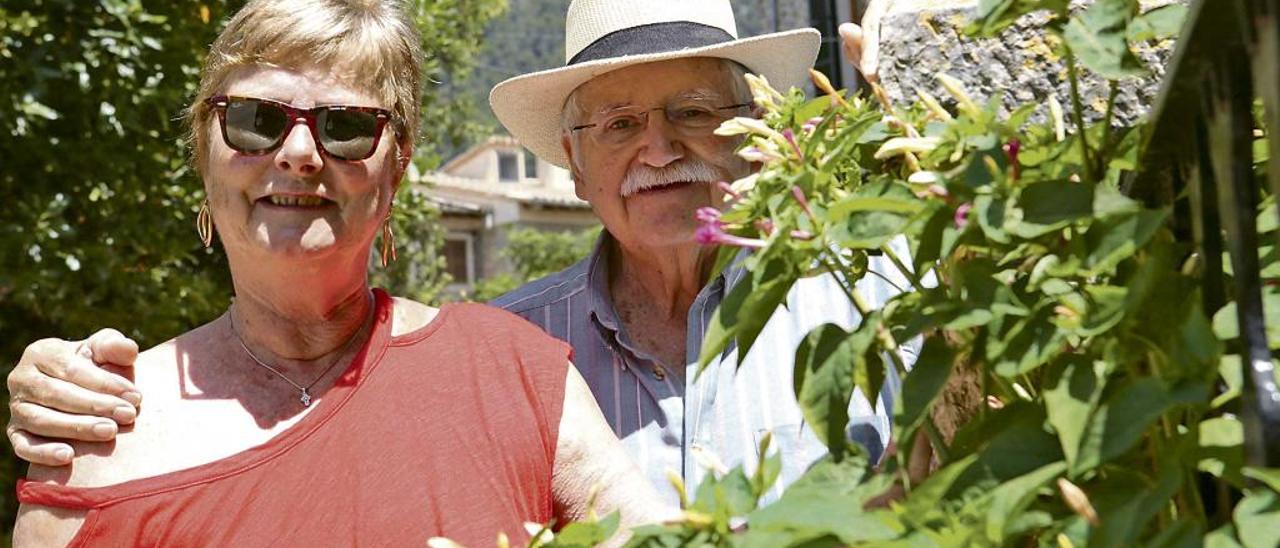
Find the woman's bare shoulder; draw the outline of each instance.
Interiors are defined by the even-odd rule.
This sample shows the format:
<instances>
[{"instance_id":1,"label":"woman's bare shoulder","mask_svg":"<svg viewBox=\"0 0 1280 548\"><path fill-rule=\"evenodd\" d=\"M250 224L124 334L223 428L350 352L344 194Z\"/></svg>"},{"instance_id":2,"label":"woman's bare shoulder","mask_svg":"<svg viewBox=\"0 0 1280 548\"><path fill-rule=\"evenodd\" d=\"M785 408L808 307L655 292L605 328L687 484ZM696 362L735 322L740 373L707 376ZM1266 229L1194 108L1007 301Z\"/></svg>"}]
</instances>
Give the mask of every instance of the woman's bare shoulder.
<instances>
[{"instance_id":1,"label":"woman's bare shoulder","mask_svg":"<svg viewBox=\"0 0 1280 548\"><path fill-rule=\"evenodd\" d=\"M83 524L86 511L23 504L19 508L12 536L12 545L16 548L66 546L74 539Z\"/></svg>"},{"instance_id":2,"label":"woman's bare shoulder","mask_svg":"<svg viewBox=\"0 0 1280 548\"><path fill-rule=\"evenodd\" d=\"M413 332L426 326L438 315L439 309L413 300L395 296L393 311L392 336L398 336Z\"/></svg>"}]
</instances>

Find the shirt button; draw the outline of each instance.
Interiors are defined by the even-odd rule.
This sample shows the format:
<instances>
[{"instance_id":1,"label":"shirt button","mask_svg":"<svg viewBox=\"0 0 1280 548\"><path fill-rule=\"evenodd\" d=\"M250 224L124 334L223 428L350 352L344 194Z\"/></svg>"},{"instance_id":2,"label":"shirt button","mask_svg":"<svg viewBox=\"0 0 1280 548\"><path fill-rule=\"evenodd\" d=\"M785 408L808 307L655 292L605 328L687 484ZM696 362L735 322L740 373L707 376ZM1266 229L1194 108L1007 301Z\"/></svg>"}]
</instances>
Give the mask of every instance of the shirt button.
<instances>
[{"instance_id":1,"label":"shirt button","mask_svg":"<svg viewBox=\"0 0 1280 548\"><path fill-rule=\"evenodd\" d=\"M658 380L664 380L666 375L664 369L660 366L654 366L653 371L654 376Z\"/></svg>"}]
</instances>

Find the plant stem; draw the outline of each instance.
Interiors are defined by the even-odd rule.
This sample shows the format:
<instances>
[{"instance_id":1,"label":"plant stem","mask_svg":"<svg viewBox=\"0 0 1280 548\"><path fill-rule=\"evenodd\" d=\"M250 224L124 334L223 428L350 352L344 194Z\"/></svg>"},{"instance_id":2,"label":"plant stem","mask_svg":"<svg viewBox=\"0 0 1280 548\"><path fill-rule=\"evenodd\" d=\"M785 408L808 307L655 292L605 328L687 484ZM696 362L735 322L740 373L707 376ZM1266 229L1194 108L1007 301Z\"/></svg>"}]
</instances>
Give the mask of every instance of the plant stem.
<instances>
[{"instance_id":1,"label":"plant stem","mask_svg":"<svg viewBox=\"0 0 1280 548\"><path fill-rule=\"evenodd\" d=\"M913 271L909 269L893 250L891 246L886 243L879 248L890 260L900 272L911 284L917 292L923 292L927 289L922 286L918 278Z\"/></svg>"},{"instance_id":2,"label":"plant stem","mask_svg":"<svg viewBox=\"0 0 1280 548\"><path fill-rule=\"evenodd\" d=\"M1074 53L1068 50L1066 58L1068 67L1069 79L1074 121L1077 127L1077 132L1080 140L1086 179L1092 183L1096 183L1097 179L1093 172L1090 148L1088 143L1086 129L1083 116L1083 104L1080 95L1078 69L1075 58Z\"/></svg>"},{"instance_id":3,"label":"plant stem","mask_svg":"<svg viewBox=\"0 0 1280 548\"><path fill-rule=\"evenodd\" d=\"M863 321L867 321L874 311L855 288L850 286L845 278L839 275L837 269L826 254L822 254L821 261L832 276L836 278L837 282L856 309L862 317ZM877 340L881 346L889 355L890 359L900 376L906 376L908 371L899 353L896 341L882 323L877 323L875 327Z\"/></svg>"},{"instance_id":4,"label":"plant stem","mask_svg":"<svg viewBox=\"0 0 1280 548\"><path fill-rule=\"evenodd\" d=\"M1107 157L1107 151L1111 149L1110 143L1113 131L1112 124L1114 116L1115 105L1119 92L1119 88L1116 81L1108 79L1109 93L1107 105L1103 123L1103 129L1104 133L1098 147L1098 156L1096 169L1095 173L1106 173L1106 168L1109 161Z\"/></svg>"},{"instance_id":5,"label":"plant stem","mask_svg":"<svg viewBox=\"0 0 1280 548\"><path fill-rule=\"evenodd\" d=\"M950 460L949 450L941 433L937 428L933 421L931 416L926 416L923 426L930 441L941 466L945 466Z\"/></svg>"}]
</instances>

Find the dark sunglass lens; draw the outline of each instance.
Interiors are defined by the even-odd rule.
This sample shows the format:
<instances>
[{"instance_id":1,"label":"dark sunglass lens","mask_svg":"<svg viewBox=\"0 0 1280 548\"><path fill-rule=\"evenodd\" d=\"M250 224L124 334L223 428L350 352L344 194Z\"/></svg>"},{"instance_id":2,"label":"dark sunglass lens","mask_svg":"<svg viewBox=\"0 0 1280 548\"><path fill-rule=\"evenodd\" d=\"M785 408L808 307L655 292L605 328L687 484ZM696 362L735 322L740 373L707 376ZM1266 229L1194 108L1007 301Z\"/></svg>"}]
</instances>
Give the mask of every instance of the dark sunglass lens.
<instances>
[{"instance_id":1,"label":"dark sunglass lens","mask_svg":"<svg viewBox=\"0 0 1280 548\"><path fill-rule=\"evenodd\" d=\"M254 100L232 100L227 104L225 128L227 140L232 147L242 152L260 152L275 148L288 127L288 114L277 106Z\"/></svg>"},{"instance_id":2,"label":"dark sunglass lens","mask_svg":"<svg viewBox=\"0 0 1280 548\"><path fill-rule=\"evenodd\" d=\"M321 111L317 119L321 142L328 153L338 158L352 160L366 159L372 152L378 127L378 119L376 115L368 112L337 109Z\"/></svg>"}]
</instances>

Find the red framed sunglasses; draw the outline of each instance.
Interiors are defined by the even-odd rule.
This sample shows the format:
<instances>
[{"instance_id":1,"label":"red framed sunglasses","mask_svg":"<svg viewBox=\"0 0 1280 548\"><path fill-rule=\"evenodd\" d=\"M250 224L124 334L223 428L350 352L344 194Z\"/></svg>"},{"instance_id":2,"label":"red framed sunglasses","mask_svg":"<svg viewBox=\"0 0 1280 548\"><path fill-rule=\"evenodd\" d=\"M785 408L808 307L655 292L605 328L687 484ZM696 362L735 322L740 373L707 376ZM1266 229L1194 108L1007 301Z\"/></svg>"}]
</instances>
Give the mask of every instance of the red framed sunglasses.
<instances>
[{"instance_id":1,"label":"red framed sunglasses","mask_svg":"<svg viewBox=\"0 0 1280 548\"><path fill-rule=\"evenodd\" d=\"M225 145L245 155L264 155L279 148L296 123L305 122L310 130L318 150L331 157L347 161L361 161L369 158L377 148L383 129L391 118L390 110L373 107L334 105L319 106L309 109L300 109L284 103L259 98L219 95L208 98L204 102L217 113Z\"/></svg>"}]
</instances>

